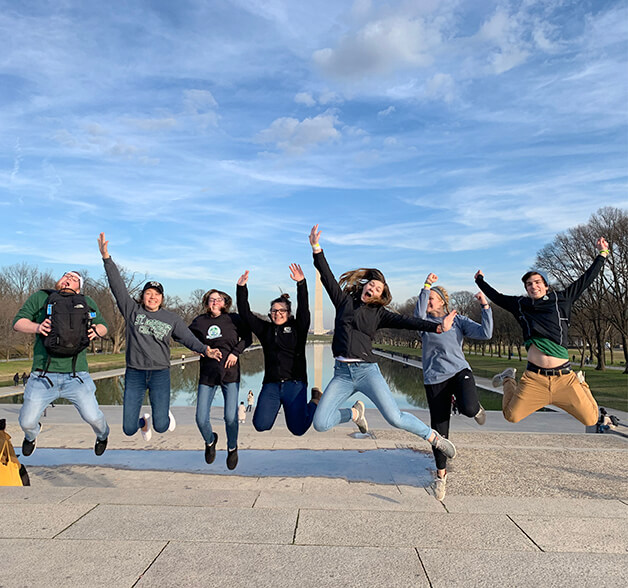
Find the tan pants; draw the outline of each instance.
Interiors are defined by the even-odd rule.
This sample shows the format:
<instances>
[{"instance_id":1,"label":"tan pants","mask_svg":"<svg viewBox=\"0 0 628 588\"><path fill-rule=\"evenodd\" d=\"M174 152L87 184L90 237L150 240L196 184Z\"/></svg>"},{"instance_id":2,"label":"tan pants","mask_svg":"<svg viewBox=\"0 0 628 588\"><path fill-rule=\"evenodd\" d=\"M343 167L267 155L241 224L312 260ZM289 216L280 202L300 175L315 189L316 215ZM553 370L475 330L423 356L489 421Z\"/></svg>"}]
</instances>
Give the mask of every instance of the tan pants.
<instances>
[{"instance_id":1,"label":"tan pants","mask_svg":"<svg viewBox=\"0 0 628 588\"><path fill-rule=\"evenodd\" d=\"M595 425L598 420L598 406L586 382L580 383L575 372L556 376L547 376L526 370L518 384L511 378L505 378L503 385L503 415L510 422L516 423L542 407L552 404L564 410L587 426Z\"/></svg>"}]
</instances>

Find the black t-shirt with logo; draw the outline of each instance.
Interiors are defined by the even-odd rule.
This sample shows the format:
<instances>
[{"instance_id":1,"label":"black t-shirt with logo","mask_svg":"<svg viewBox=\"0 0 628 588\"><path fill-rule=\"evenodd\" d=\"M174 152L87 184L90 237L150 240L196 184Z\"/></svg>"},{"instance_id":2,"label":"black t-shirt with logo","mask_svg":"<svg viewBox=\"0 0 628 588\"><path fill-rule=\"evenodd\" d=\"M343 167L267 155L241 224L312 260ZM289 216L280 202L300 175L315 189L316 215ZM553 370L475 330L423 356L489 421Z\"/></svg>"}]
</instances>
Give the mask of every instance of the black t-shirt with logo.
<instances>
[{"instance_id":1,"label":"black t-shirt with logo","mask_svg":"<svg viewBox=\"0 0 628 588\"><path fill-rule=\"evenodd\" d=\"M199 383L211 386L240 381L240 364L239 360L234 366L228 369L224 367L229 354L233 354L239 358L240 354L252 343L251 333L248 327L236 313L224 313L215 318L208 312L195 318L189 328L199 340L213 349L220 349L223 358L219 361L204 357L200 357L200 372Z\"/></svg>"}]
</instances>

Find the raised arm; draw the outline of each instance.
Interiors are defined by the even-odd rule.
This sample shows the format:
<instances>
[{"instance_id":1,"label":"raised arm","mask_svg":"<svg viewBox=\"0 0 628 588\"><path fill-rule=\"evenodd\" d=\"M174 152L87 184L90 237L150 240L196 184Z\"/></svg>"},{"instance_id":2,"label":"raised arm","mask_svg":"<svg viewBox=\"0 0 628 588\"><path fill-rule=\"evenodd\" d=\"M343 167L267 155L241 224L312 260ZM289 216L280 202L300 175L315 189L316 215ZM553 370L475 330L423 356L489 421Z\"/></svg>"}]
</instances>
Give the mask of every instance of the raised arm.
<instances>
[{"instance_id":1,"label":"raised arm","mask_svg":"<svg viewBox=\"0 0 628 588\"><path fill-rule=\"evenodd\" d=\"M440 333L448 330L452 327L454 319L457 314L455 310L445 316L442 323L424 320L420 318L413 317L406 315L394 313L384 309L380 317L378 328L409 329L428 332L433 332Z\"/></svg>"},{"instance_id":2,"label":"raised arm","mask_svg":"<svg viewBox=\"0 0 628 588\"><path fill-rule=\"evenodd\" d=\"M98 240L99 249L101 253L105 269L110 287L119 308L125 320L136 306L136 302L130 296L118 269L116 265L111 258L108 251L108 242L105 237L105 233L100 233Z\"/></svg>"},{"instance_id":3,"label":"raised arm","mask_svg":"<svg viewBox=\"0 0 628 588\"><path fill-rule=\"evenodd\" d=\"M492 310L485 295L479 291L474 297L478 300L481 306L481 325L466 317L460 317L464 319L459 322L464 336L472 339L483 340L487 340L492 337L493 329L493 317Z\"/></svg>"},{"instance_id":4,"label":"raised arm","mask_svg":"<svg viewBox=\"0 0 628 588\"><path fill-rule=\"evenodd\" d=\"M517 302L520 297L514 296L510 296L502 294L497 291L484 281L484 276L482 271L478 270L474 277L476 283L482 292L496 304L512 313L517 312Z\"/></svg>"},{"instance_id":5,"label":"raised arm","mask_svg":"<svg viewBox=\"0 0 628 588\"><path fill-rule=\"evenodd\" d=\"M335 307L339 306L347 295L342 291L329 266L319 243L321 232L318 228L318 224L313 227L309 236L309 240L312 247L315 268L319 271L322 284Z\"/></svg>"},{"instance_id":6,"label":"raised arm","mask_svg":"<svg viewBox=\"0 0 628 588\"><path fill-rule=\"evenodd\" d=\"M294 263L290 265L290 278L295 281L297 285L297 306L295 318L300 328L304 331L308 330L310 325L311 319L309 307L309 302L307 284L305 277L300 265Z\"/></svg>"},{"instance_id":7,"label":"raised arm","mask_svg":"<svg viewBox=\"0 0 628 588\"><path fill-rule=\"evenodd\" d=\"M430 289L431 287L438 279L437 275L431 272L426 278L423 289L420 292L414 311L414 317L422 319L426 319L427 315L427 307L429 299Z\"/></svg>"},{"instance_id":8,"label":"raised arm","mask_svg":"<svg viewBox=\"0 0 628 588\"><path fill-rule=\"evenodd\" d=\"M236 297L238 313L241 318L258 337L259 337L262 331L269 323L254 315L250 308L248 297L248 289L247 285L249 276L249 271L247 270L240 277L237 282Z\"/></svg>"},{"instance_id":9,"label":"raised arm","mask_svg":"<svg viewBox=\"0 0 628 588\"><path fill-rule=\"evenodd\" d=\"M584 273L580 278L563 290L564 295L572 300L576 300L591 284L599 274L604 264L609 252L609 247L607 242L602 236L596 241L596 246L599 252L592 264Z\"/></svg>"}]
</instances>

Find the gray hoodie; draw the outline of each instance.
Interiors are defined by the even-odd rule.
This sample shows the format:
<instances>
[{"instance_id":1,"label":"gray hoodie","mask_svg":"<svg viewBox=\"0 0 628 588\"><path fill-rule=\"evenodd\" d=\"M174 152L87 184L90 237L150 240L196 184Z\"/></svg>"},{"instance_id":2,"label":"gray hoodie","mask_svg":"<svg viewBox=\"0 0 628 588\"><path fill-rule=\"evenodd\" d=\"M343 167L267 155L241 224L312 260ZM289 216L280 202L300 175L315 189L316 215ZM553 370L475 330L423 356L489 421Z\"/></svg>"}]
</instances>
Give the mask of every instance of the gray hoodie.
<instances>
[{"instance_id":1,"label":"gray hoodie","mask_svg":"<svg viewBox=\"0 0 628 588\"><path fill-rule=\"evenodd\" d=\"M170 367L170 342L171 338L179 342L192 351L204 354L207 348L199 341L178 315L163 308L153 312L147 310L130 296L115 264L112 258L103 260L110 287L120 310L126 322L126 366L140 370L155 370L166 369Z\"/></svg>"}]
</instances>

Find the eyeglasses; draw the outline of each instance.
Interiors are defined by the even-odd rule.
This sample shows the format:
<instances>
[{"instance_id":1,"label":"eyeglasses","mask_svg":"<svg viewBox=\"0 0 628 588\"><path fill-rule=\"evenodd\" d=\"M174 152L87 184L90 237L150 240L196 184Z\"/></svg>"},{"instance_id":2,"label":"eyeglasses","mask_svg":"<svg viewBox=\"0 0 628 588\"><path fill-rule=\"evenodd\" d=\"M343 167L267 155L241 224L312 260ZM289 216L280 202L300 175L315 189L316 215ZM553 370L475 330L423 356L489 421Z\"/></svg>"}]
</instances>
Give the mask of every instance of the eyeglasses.
<instances>
[{"instance_id":1,"label":"eyeglasses","mask_svg":"<svg viewBox=\"0 0 628 588\"><path fill-rule=\"evenodd\" d=\"M284 309L271 309L270 312L272 314L287 314L288 312L288 310Z\"/></svg>"},{"instance_id":2,"label":"eyeglasses","mask_svg":"<svg viewBox=\"0 0 628 588\"><path fill-rule=\"evenodd\" d=\"M224 298L220 297L216 297L212 298L210 296L209 301L210 305L212 303L224 302Z\"/></svg>"}]
</instances>

